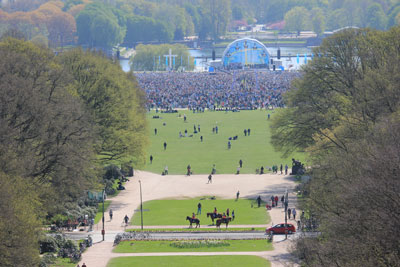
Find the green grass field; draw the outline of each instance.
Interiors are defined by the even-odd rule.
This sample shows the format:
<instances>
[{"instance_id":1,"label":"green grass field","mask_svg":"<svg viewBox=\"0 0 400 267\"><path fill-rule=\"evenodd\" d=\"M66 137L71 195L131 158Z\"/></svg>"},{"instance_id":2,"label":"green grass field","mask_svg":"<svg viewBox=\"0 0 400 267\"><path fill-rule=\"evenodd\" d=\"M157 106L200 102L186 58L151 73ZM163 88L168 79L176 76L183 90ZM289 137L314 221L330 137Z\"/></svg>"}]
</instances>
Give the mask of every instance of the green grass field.
<instances>
[{"instance_id":1,"label":"green grass field","mask_svg":"<svg viewBox=\"0 0 400 267\"><path fill-rule=\"evenodd\" d=\"M232 255L228 256L157 256L135 257L122 257L111 259L107 266L108 267L121 267L142 266L175 267L205 267L203 266L212 267L222 266L237 267L249 266L256 267L271 267L270 262L260 257L254 256L241 256Z\"/></svg>"},{"instance_id":2,"label":"green grass field","mask_svg":"<svg viewBox=\"0 0 400 267\"><path fill-rule=\"evenodd\" d=\"M152 119L153 115L157 115L155 111L148 112L148 117L151 143L148 150L145 170L161 174L167 164L170 174L186 174L186 168L189 163L192 168L193 174L210 174L213 164L216 164L217 174L235 173L240 159L244 162L240 173L255 173L256 168L281 164L291 166L291 157L283 159L280 154L274 150L270 142L270 122L267 118L268 112L273 116L275 111L256 110L252 111L230 112L217 112L207 111L203 113L194 113L187 110L179 111L180 117L177 113L173 114L157 113L161 119ZM238 140L231 141L232 145L231 150L227 149L228 138L238 135ZM184 135L185 128L188 132L188 136L193 135L193 137L187 137L179 138L179 131ZM200 125L200 133L194 134L194 125ZM251 128L251 135L245 137L243 130ZM302 161L304 156L300 153L292 156ZM219 129L218 134L213 133L211 129L217 125ZM153 163L150 164L149 156L153 155ZM187 122L184 123L183 114L187 115ZM163 143L167 142L167 148L164 152ZM200 141L200 136L203 136L203 142ZM157 136L153 131L157 128Z\"/></svg>"},{"instance_id":3,"label":"green grass field","mask_svg":"<svg viewBox=\"0 0 400 267\"><path fill-rule=\"evenodd\" d=\"M169 199L148 201L143 203L143 209L149 209L149 211L144 211L143 220L145 225L189 225L189 221L186 221L186 216L191 216L193 212L197 213L197 205L200 201L202 205L202 214L197 216L200 220L200 225L208 225L212 223L211 219L206 217L206 213L213 212L214 207L217 207L218 212L221 213L226 212L227 208L229 208L231 213L233 209L235 212L235 220L230 223L229 226L248 224L267 224L271 221L265 208L265 204L259 208L255 206L255 200L243 199L236 201L233 199L220 199L212 200L208 199L200 200L201 198L196 198L179 200ZM131 224L136 225L140 225L140 212L135 212ZM253 202L254 207L250 208Z\"/></svg>"},{"instance_id":4,"label":"green grass field","mask_svg":"<svg viewBox=\"0 0 400 267\"><path fill-rule=\"evenodd\" d=\"M172 243L177 241L125 241L120 243L112 252L119 253L133 253L156 252L227 252L250 251L265 251L272 250L272 243L263 238L258 240L225 240L230 246L212 247L188 248L177 248L169 245Z\"/></svg>"}]
</instances>

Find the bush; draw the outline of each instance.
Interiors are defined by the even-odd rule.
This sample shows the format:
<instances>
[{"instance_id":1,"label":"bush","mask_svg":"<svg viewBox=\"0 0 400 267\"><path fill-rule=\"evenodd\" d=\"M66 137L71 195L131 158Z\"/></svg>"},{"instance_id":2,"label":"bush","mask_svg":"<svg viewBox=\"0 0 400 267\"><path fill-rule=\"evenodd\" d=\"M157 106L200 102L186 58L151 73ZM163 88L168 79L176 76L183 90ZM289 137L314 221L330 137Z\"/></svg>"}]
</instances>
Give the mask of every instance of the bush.
<instances>
[{"instance_id":1,"label":"bush","mask_svg":"<svg viewBox=\"0 0 400 267\"><path fill-rule=\"evenodd\" d=\"M41 263L40 261L39 267L46 267L50 266L50 265L55 263L56 259L56 257L52 254L48 254L44 255L41 259Z\"/></svg>"},{"instance_id":2,"label":"bush","mask_svg":"<svg viewBox=\"0 0 400 267\"><path fill-rule=\"evenodd\" d=\"M80 260L81 256L80 250L78 248L75 243L71 240L65 240L58 253L58 256L64 258L69 258L72 260L70 261L76 262Z\"/></svg>"},{"instance_id":3,"label":"bush","mask_svg":"<svg viewBox=\"0 0 400 267\"><path fill-rule=\"evenodd\" d=\"M57 242L55 238L51 236L44 236L39 240L40 254L46 253L49 252L57 252L58 248Z\"/></svg>"}]
</instances>

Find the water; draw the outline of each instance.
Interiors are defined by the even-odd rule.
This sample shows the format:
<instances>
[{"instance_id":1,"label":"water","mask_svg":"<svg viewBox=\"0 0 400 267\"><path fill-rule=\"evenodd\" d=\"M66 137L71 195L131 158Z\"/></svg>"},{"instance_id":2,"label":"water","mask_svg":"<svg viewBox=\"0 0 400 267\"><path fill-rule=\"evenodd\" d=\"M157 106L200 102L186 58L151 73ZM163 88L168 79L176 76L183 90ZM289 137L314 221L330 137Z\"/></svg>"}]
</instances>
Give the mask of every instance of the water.
<instances>
[{"instance_id":1,"label":"water","mask_svg":"<svg viewBox=\"0 0 400 267\"><path fill-rule=\"evenodd\" d=\"M299 69L301 65L305 64L305 59L304 54L307 54L307 60L311 60L311 49L306 47L282 47L281 50L282 59L281 57L282 64L285 69ZM192 57L196 58L196 70L206 70L207 63L211 60L212 54L212 49L190 49L189 52ZM120 64L123 71L128 72L130 71L130 65L128 59L121 59ZM277 47L266 47L271 57L275 60L277 56ZM216 58L219 59L221 58L225 48L216 48ZM299 63L297 63L297 54L300 54ZM207 57L207 61L206 61L205 57Z\"/></svg>"}]
</instances>

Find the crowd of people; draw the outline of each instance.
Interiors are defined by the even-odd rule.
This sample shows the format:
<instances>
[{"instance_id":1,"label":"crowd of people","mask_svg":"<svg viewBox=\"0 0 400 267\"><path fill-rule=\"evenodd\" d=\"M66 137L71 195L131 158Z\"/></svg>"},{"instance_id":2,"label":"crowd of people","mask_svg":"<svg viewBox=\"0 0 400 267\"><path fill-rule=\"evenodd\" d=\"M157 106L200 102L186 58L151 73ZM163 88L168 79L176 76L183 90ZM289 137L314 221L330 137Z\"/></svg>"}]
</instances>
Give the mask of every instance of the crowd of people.
<instances>
[{"instance_id":1,"label":"crowd of people","mask_svg":"<svg viewBox=\"0 0 400 267\"><path fill-rule=\"evenodd\" d=\"M196 73L192 72L182 73L173 72L167 73L158 73L154 72L146 73L135 73L140 86L146 91L148 108L157 108L167 110L172 110L176 108L188 108L196 110L203 110L207 108L212 110L225 109L235 110L236 109L253 109L271 107L281 107L284 105L282 95L289 89L291 81L300 76L299 72L242 71L241 71L222 73L221 72L214 75L207 73Z\"/></svg>"}]
</instances>

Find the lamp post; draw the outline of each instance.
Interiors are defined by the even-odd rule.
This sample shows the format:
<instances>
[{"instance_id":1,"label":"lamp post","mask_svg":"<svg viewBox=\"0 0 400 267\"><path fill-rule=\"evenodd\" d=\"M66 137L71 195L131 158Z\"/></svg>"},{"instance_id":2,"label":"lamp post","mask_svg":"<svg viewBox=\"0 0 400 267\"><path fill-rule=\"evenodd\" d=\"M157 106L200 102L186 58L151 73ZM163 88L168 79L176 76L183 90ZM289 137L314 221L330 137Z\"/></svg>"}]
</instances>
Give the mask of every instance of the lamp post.
<instances>
[{"instance_id":1,"label":"lamp post","mask_svg":"<svg viewBox=\"0 0 400 267\"><path fill-rule=\"evenodd\" d=\"M142 195L141 180L139 180L140 188L140 201L141 205L140 203L141 218L141 229L143 232L143 210Z\"/></svg>"},{"instance_id":2,"label":"lamp post","mask_svg":"<svg viewBox=\"0 0 400 267\"><path fill-rule=\"evenodd\" d=\"M105 227L104 222L105 224L104 208L104 201L105 195L105 191L103 188L102 201L102 241L106 240L105 239Z\"/></svg>"},{"instance_id":3,"label":"lamp post","mask_svg":"<svg viewBox=\"0 0 400 267\"><path fill-rule=\"evenodd\" d=\"M285 195L285 203L284 201L285 207L285 239L287 239L288 230L287 223L287 218L288 202L288 192L286 188Z\"/></svg>"}]
</instances>

